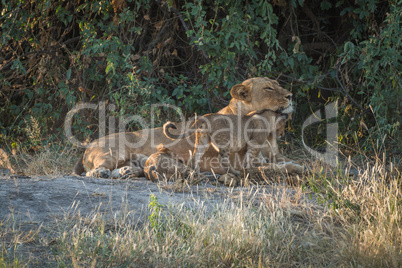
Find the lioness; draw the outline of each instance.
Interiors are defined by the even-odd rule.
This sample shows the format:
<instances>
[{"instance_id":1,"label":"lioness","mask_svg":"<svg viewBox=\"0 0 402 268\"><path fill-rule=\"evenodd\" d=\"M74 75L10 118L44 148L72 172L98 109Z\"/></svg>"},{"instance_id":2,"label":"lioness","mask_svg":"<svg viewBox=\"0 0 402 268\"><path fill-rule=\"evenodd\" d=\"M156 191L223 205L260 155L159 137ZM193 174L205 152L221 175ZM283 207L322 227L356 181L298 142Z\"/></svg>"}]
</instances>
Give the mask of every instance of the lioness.
<instances>
[{"instance_id":1,"label":"lioness","mask_svg":"<svg viewBox=\"0 0 402 268\"><path fill-rule=\"evenodd\" d=\"M81 174L84 170L89 171L94 175L100 172L93 172L97 170L103 171L116 169L130 164L131 156L137 154L141 154L149 156L157 151L156 147L161 143L174 152L186 161L188 161L190 154L193 150L193 141L187 142L181 142L179 147L163 134L162 128L155 128L153 129L145 129L133 132L127 132L112 134L93 141L89 146L80 160L78 160L74 168L74 174ZM277 81L262 77L263 78L252 78L245 81L232 87L231 92L232 98L228 106L217 112L220 114L233 114L246 115L251 112L268 109L274 110L283 109L282 113L289 113L293 112L292 95L289 91L279 86ZM213 171L218 174L222 174L226 171L220 166L215 166L211 163L217 158L218 154L212 147L205 153L200 165L202 171ZM276 146L270 150L266 150L262 152L265 157L272 155L280 156ZM176 124L178 129L182 128L185 129L185 122ZM238 153L239 158L244 158L244 153ZM189 121L189 126L193 123Z\"/></svg>"},{"instance_id":2,"label":"lioness","mask_svg":"<svg viewBox=\"0 0 402 268\"><path fill-rule=\"evenodd\" d=\"M267 109L259 112L253 112L245 116L235 115L208 114L198 118L187 132L179 135L173 134L169 132L169 128L177 129L174 123L168 121L163 127L164 134L169 138L174 140L187 138L195 131L194 165L195 170L199 171L199 162L208 148L212 145L219 153L220 163L225 170L236 175L241 174L230 164L229 155L246 150L246 168L250 168L257 164L257 166L262 164L259 160L259 154L270 134L276 140L277 134L281 135L284 131L285 127L285 122L289 115Z\"/></svg>"}]
</instances>

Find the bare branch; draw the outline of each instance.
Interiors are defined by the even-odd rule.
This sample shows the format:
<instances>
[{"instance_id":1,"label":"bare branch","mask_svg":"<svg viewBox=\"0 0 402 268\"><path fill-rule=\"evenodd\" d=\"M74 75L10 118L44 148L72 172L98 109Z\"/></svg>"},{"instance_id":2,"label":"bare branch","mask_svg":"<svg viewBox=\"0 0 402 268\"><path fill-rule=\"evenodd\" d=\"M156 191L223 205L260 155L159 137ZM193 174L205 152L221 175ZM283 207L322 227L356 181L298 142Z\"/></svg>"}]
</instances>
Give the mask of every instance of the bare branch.
<instances>
[{"instance_id":1,"label":"bare branch","mask_svg":"<svg viewBox=\"0 0 402 268\"><path fill-rule=\"evenodd\" d=\"M41 50L33 51L25 53L22 55L17 57L17 59L15 59L11 60L0 69L0 73L1 72L13 64L15 61L28 56L28 55L35 54L49 54L53 56L57 56L56 55L53 51L48 51L55 48L58 46L64 47L63 46L78 40L80 39L80 37L76 37L71 39L70 39L60 44L60 43L57 44L49 47L48 50Z\"/></svg>"},{"instance_id":2,"label":"bare branch","mask_svg":"<svg viewBox=\"0 0 402 268\"><path fill-rule=\"evenodd\" d=\"M180 12L174 8L172 7L170 7L170 10L176 14L179 18L182 24L186 31L187 34L190 30L184 20ZM209 57L203 48L200 48L205 59L207 59L209 63L210 61ZM191 40L193 40L196 38L192 35L190 35Z\"/></svg>"},{"instance_id":3,"label":"bare branch","mask_svg":"<svg viewBox=\"0 0 402 268\"><path fill-rule=\"evenodd\" d=\"M160 37L170 23L169 24L169 20L167 20L167 21L157 35L154 41L150 44L149 45L146 52L146 57L149 58L149 52L154 46L158 41Z\"/></svg>"},{"instance_id":4,"label":"bare branch","mask_svg":"<svg viewBox=\"0 0 402 268\"><path fill-rule=\"evenodd\" d=\"M362 110L366 110L360 106L349 94L344 87L338 76L339 67L337 64L336 69L336 78L342 89L344 93L347 97L350 100L357 106Z\"/></svg>"}]
</instances>

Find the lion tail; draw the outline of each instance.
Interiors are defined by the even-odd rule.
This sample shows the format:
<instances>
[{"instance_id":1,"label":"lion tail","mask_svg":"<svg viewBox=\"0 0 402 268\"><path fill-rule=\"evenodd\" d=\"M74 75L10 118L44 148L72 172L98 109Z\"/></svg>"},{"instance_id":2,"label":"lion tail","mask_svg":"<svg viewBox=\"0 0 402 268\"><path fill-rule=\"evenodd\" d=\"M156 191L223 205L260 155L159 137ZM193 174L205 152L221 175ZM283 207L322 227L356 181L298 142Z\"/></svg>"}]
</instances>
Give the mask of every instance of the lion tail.
<instances>
[{"instance_id":1,"label":"lion tail","mask_svg":"<svg viewBox=\"0 0 402 268\"><path fill-rule=\"evenodd\" d=\"M75 163L73 171L73 174L76 175L80 176L84 171L85 173L85 170L83 164L83 155L82 155L79 160Z\"/></svg>"},{"instance_id":2,"label":"lion tail","mask_svg":"<svg viewBox=\"0 0 402 268\"><path fill-rule=\"evenodd\" d=\"M169 130L170 128L177 129L176 125L173 123L169 121L163 125L163 132L165 135L167 137L174 140L182 139L186 138L192 134L189 130L187 133L183 133L178 135L170 133Z\"/></svg>"}]
</instances>

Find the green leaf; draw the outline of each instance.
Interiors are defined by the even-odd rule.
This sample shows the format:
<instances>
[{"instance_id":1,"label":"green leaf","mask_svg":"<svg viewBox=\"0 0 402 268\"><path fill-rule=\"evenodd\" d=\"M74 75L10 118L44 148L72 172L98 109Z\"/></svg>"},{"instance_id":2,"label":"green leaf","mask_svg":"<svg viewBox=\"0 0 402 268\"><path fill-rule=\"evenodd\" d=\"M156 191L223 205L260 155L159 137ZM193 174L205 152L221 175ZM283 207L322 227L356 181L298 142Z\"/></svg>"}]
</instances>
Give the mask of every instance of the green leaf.
<instances>
[{"instance_id":1,"label":"green leaf","mask_svg":"<svg viewBox=\"0 0 402 268\"><path fill-rule=\"evenodd\" d=\"M304 0L298 0L299 5L300 5L302 8L304 4Z\"/></svg>"},{"instance_id":2,"label":"green leaf","mask_svg":"<svg viewBox=\"0 0 402 268\"><path fill-rule=\"evenodd\" d=\"M288 63L292 70L293 68L294 70L294 59L293 58L289 58L288 61Z\"/></svg>"},{"instance_id":3,"label":"green leaf","mask_svg":"<svg viewBox=\"0 0 402 268\"><path fill-rule=\"evenodd\" d=\"M30 99L33 98L33 91L28 89L25 89L24 92L28 95L26 96Z\"/></svg>"},{"instance_id":4,"label":"green leaf","mask_svg":"<svg viewBox=\"0 0 402 268\"><path fill-rule=\"evenodd\" d=\"M321 9L324 10L330 10L328 9L332 8L332 4L330 2L326 1L322 1L320 5Z\"/></svg>"},{"instance_id":5,"label":"green leaf","mask_svg":"<svg viewBox=\"0 0 402 268\"><path fill-rule=\"evenodd\" d=\"M71 68L69 69L68 70L66 74L66 79L69 80L70 80L71 74Z\"/></svg>"}]
</instances>

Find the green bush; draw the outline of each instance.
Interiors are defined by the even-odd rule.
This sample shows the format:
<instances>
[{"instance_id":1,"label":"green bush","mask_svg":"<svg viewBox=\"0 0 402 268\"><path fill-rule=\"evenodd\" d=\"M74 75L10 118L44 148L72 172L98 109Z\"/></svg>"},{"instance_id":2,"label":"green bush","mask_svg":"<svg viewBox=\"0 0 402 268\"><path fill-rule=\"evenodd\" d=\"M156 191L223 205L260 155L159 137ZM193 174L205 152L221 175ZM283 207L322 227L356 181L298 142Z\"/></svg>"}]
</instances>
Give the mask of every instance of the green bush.
<instances>
[{"instance_id":1,"label":"green bush","mask_svg":"<svg viewBox=\"0 0 402 268\"><path fill-rule=\"evenodd\" d=\"M345 1L274 1L270 3L263 1L140 1L126 0L98 1L2 0L0 20L1 33L0 64L0 134L15 139L23 139L25 124L33 117L40 122L44 137L60 134L66 113L79 102L115 104L114 116L132 114L149 119L151 103L164 103L177 105L187 116L216 111L224 106L230 98L229 90L233 85L250 77L265 76L278 79L281 84L292 91L298 102L294 123L296 129L305 119L307 114L328 102L337 99L343 104L340 113L342 120L343 142L348 144L367 143L368 137L376 139L387 135L386 142L397 141L396 135L400 126L400 35L401 1L358 0L352 3ZM98 134L97 111L85 111L76 116L75 133L93 139ZM177 119L173 113L161 109L156 119L158 125L169 119ZM137 130L139 125L131 124L128 129Z\"/></svg>"},{"instance_id":2,"label":"green bush","mask_svg":"<svg viewBox=\"0 0 402 268\"><path fill-rule=\"evenodd\" d=\"M356 82L355 93L362 96L363 104L369 105L371 112L374 113L377 127L369 129L369 134L375 137L395 136L396 132L401 129L401 107L400 98L402 85L401 74L401 69L402 57L400 53L402 49L400 19L401 21L401 8L396 6L391 6L390 11L387 15L385 20L383 26L365 40L355 45L353 42L346 42L344 46L344 52L340 54L342 68L353 77L359 77L359 83Z\"/></svg>"}]
</instances>

